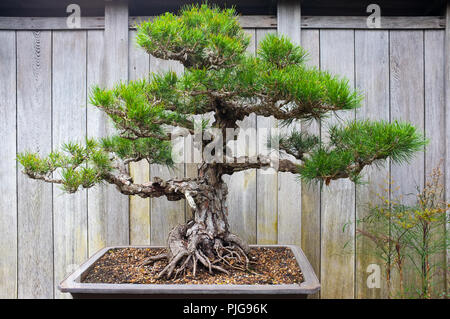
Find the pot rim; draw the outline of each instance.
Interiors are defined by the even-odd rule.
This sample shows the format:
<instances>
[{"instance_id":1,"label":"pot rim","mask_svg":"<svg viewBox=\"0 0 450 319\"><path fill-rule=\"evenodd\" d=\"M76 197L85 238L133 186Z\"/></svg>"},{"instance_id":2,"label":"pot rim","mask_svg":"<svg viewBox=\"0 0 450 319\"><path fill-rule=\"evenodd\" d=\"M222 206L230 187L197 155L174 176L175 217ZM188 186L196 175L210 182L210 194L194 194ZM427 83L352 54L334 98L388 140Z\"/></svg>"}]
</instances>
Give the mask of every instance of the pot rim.
<instances>
[{"instance_id":1,"label":"pot rim","mask_svg":"<svg viewBox=\"0 0 450 319\"><path fill-rule=\"evenodd\" d=\"M226 284L221 285L215 284L121 284L99 283L82 283L81 278L93 266L95 262L111 249L122 248L167 248L164 246L142 245L112 246L103 248L98 251L58 285L58 289L62 292L72 293L101 294L204 294L293 294L312 294L320 291L320 283L311 265L301 249L301 248L295 245L277 244L271 245L248 245L251 247L283 247L290 248L296 259L304 278L303 282L299 284L279 284L275 285L265 284L244 285Z\"/></svg>"}]
</instances>

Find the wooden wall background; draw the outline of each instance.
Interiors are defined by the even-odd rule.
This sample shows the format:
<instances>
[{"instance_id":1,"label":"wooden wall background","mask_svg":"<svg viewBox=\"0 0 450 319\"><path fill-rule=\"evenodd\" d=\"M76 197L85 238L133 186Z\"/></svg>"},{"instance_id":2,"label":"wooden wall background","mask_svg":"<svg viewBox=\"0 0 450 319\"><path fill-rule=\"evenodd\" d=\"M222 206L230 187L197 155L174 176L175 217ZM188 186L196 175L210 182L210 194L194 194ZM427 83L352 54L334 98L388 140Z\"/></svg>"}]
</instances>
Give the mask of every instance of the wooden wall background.
<instances>
[{"instance_id":1,"label":"wooden wall background","mask_svg":"<svg viewBox=\"0 0 450 319\"><path fill-rule=\"evenodd\" d=\"M104 115L88 105L89 88L96 83L110 85L118 80L137 79L149 73L171 69L184 72L179 64L150 57L134 44L135 30L128 29L128 13L113 6L106 18L106 30L0 30L0 196L0 298L67 298L55 288L63 278L99 249L109 245L164 245L169 229L189 218L189 210L183 201L171 202L161 199L126 198L110 187L98 187L69 195L62 193L58 187L26 178L15 163L16 152L29 149L47 153L65 141L107 134L112 129ZM251 243L287 243L301 245L322 283L321 298L386 298L386 289L367 289L367 265L380 262L366 255L371 243L355 237L354 224L342 231L343 225L365 215L364 204L374 199L374 192L380 191L380 184L391 175L398 184L402 193L414 192L416 185L422 186L426 175L444 158L448 147L445 130L444 29L386 30L327 28L298 30L301 43L310 53L309 64L344 76L365 95L364 106L355 112L344 114L343 118L399 119L415 123L431 141L424 153L419 154L411 165L398 167L388 165L382 169L366 169L364 173L369 184L356 186L347 181L338 181L321 190L318 185L302 185L290 173L271 173L252 169L229 177L229 216L232 230ZM172 173L164 167L139 163L130 167L136 181L141 182L153 177L192 176L196 170L192 165L178 165ZM248 51L253 54L266 34L277 32L276 28L245 28L252 38ZM274 118L250 117L242 125L258 127L276 126ZM298 129L321 133L321 126L315 123ZM254 142L260 148L265 137L258 137ZM350 250L342 251L345 242L350 242ZM414 274L407 274L407 281L414 282ZM447 278L441 277L438 284L444 286Z\"/></svg>"}]
</instances>

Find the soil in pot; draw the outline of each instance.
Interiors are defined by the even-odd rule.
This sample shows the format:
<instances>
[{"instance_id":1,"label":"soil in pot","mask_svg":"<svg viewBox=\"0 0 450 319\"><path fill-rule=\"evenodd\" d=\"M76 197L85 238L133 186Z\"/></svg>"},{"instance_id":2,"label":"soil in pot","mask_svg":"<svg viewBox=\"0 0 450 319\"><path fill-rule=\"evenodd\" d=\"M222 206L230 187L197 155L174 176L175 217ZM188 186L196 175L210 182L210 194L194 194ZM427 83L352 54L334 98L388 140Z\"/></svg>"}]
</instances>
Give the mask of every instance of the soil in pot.
<instances>
[{"instance_id":1,"label":"soil in pot","mask_svg":"<svg viewBox=\"0 0 450 319\"><path fill-rule=\"evenodd\" d=\"M149 257L164 253L165 249L159 248L117 248L109 250L94 264L82 280L85 283L108 283L121 284L125 283L146 284L224 284L247 285L255 284L266 285L289 284L302 283L303 276L291 249L283 247L252 247L249 254L251 272L234 268L232 264L226 268L230 275L219 273L209 274L207 268L199 267L194 278L192 272L188 270L184 273L180 273L176 278L157 278L158 273L168 264L166 259L156 261L153 265L143 266L139 265Z\"/></svg>"}]
</instances>

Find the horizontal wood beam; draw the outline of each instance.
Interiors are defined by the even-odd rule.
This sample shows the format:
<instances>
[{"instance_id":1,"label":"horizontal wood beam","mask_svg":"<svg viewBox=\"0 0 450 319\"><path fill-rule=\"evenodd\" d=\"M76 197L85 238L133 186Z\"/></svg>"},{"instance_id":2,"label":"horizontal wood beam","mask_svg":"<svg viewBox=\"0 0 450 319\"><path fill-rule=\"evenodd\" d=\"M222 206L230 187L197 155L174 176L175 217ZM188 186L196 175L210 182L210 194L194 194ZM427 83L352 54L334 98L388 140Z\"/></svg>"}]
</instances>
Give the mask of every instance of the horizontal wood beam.
<instances>
[{"instance_id":1,"label":"horizontal wood beam","mask_svg":"<svg viewBox=\"0 0 450 319\"><path fill-rule=\"evenodd\" d=\"M67 30L72 29L67 26L67 17L0 17L0 30ZM104 29L105 25L105 20L103 16L101 17L81 17L81 29Z\"/></svg>"},{"instance_id":2,"label":"horizontal wood beam","mask_svg":"<svg viewBox=\"0 0 450 319\"><path fill-rule=\"evenodd\" d=\"M66 17L0 17L0 30L69 30ZM302 16L301 29L368 29L365 16ZM381 16L381 29L444 29L446 23L444 17L437 16L399 17L385 17ZM254 15L250 16L241 16L239 19L243 28L277 28L277 20L276 16L264 15ZM81 27L78 29L104 29L105 22L103 17L81 17ZM155 17L148 16L144 17L129 17L129 27L133 30L138 22L145 20L152 19Z\"/></svg>"},{"instance_id":3,"label":"horizontal wood beam","mask_svg":"<svg viewBox=\"0 0 450 319\"><path fill-rule=\"evenodd\" d=\"M369 29L367 25L367 16L302 16L302 28L306 29L310 28L315 29ZM445 28L445 17L435 16L397 17L387 17L381 16L381 27L378 29L441 29Z\"/></svg>"}]
</instances>

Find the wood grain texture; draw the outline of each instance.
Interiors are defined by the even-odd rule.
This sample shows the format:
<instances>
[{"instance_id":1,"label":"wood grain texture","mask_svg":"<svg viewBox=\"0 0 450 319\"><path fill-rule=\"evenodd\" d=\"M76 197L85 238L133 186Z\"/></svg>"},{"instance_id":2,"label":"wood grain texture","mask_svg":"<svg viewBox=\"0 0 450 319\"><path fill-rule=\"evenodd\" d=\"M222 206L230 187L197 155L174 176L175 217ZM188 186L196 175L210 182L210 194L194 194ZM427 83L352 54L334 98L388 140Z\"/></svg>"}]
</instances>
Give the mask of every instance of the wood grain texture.
<instances>
[{"instance_id":1,"label":"wood grain texture","mask_svg":"<svg viewBox=\"0 0 450 319\"><path fill-rule=\"evenodd\" d=\"M18 298L53 298L54 294L53 267L53 229L52 206L52 185L30 179L20 172L18 178ZM51 32L32 32L25 31L17 33L17 145L19 153L27 150L37 151L41 154L48 154L51 150L52 145L51 94Z\"/></svg>"},{"instance_id":2,"label":"wood grain texture","mask_svg":"<svg viewBox=\"0 0 450 319\"><path fill-rule=\"evenodd\" d=\"M302 17L302 28L338 29L369 29L367 26L367 16L361 15L363 16L306 16ZM397 16L381 16L381 29L414 29L418 30L425 29L441 29L445 27L445 22L442 17L432 16L399 17Z\"/></svg>"},{"instance_id":3,"label":"wood grain texture","mask_svg":"<svg viewBox=\"0 0 450 319\"><path fill-rule=\"evenodd\" d=\"M231 231L245 240L250 244L256 243L256 192L257 188L256 181L256 168L235 173L230 176L224 176L229 191L227 200L228 214L228 219ZM240 126L241 130L238 135L236 143L238 152L237 156L243 156L257 153L251 149L256 149L256 117L254 114L244 119ZM245 129L255 130L246 136Z\"/></svg>"},{"instance_id":4,"label":"wood grain texture","mask_svg":"<svg viewBox=\"0 0 450 319\"><path fill-rule=\"evenodd\" d=\"M107 228L105 210L106 212L106 204L104 200L104 191L107 185L103 186L96 186L88 190L88 236L89 256L91 256L97 251L107 245ZM92 30L87 32L87 83L88 95L91 90L92 86L100 84L102 67L104 52L104 30ZM105 125L107 118L105 114L95 107L89 104L87 107L87 137L97 137L106 135L105 130ZM110 191L114 191L113 187Z\"/></svg>"},{"instance_id":5,"label":"wood grain texture","mask_svg":"<svg viewBox=\"0 0 450 319\"><path fill-rule=\"evenodd\" d=\"M425 181L430 181L429 176L434 168L438 168L445 174L445 148L441 145L446 145L445 132L445 101L444 78L445 61L444 56L444 40L445 32L441 30L426 30L424 33L424 59L425 85L424 89L425 107L425 136L429 139L429 143L426 147L425 154ZM438 292L445 291L446 279L444 274L439 274L433 278L433 291ZM433 261L441 270L445 263L446 258L444 253L435 255ZM440 181L441 185L445 185L445 175L443 175Z\"/></svg>"},{"instance_id":6,"label":"wood grain texture","mask_svg":"<svg viewBox=\"0 0 450 319\"><path fill-rule=\"evenodd\" d=\"M444 86L445 108L445 168L445 188L446 186L445 196L446 202L450 202L450 112L447 110L450 110L450 26L450 3L448 0L445 11L446 25L444 43ZM447 250L446 255L446 262L447 268L450 264L450 250ZM449 283L450 279L447 273L445 278L446 282L446 291L448 292L450 288ZM450 226L447 224L447 232L450 232ZM450 217L450 211L448 214Z\"/></svg>"},{"instance_id":7,"label":"wood grain texture","mask_svg":"<svg viewBox=\"0 0 450 319\"><path fill-rule=\"evenodd\" d=\"M194 139L192 135L190 135L184 138L184 152L185 164L184 162L185 177L191 177L193 178L198 176L198 166L202 164L198 163L195 163L193 152L194 151L193 144ZM193 211L189 204L185 200L185 220L188 221L193 219ZM193 115L194 121L201 121L202 115Z\"/></svg>"},{"instance_id":8,"label":"wood grain texture","mask_svg":"<svg viewBox=\"0 0 450 319\"><path fill-rule=\"evenodd\" d=\"M396 120L407 121L415 125L422 133L424 129L424 97L423 32L417 31L390 31L390 38L391 96L391 119ZM401 186L397 193L400 194L416 194L416 186L423 187L424 171L423 173L424 161L424 153L418 153L410 165L392 165L392 175L395 182L400 183L396 186ZM410 203L414 203L415 197L411 196L405 199Z\"/></svg>"},{"instance_id":9,"label":"wood grain texture","mask_svg":"<svg viewBox=\"0 0 450 319\"><path fill-rule=\"evenodd\" d=\"M321 298L354 298L354 225L345 228L345 232L343 232L344 225L355 220L355 191L354 184L348 180L333 181L329 186L323 186L322 192L321 211ZM354 30L320 30L320 47L321 69L329 71L342 77L346 77L349 81L349 85L353 87L354 79ZM327 128L332 123L339 123L345 120L354 118L354 111L339 112L339 117L333 115L322 124L322 140L327 141ZM347 242L347 250L343 248Z\"/></svg>"},{"instance_id":10,"label":"wood grain texture","mask_svg":"<svg viewBox=\"0 0 450 319\"><path fill-rule=\"evenodd\" d=\"M150 198L144 199L137 196L130 196L130 210L129 214L130 226L130 244L135 245L141 245L150 244ZM129 80L136 80L146 78L148 78L150 57L144 50L137 45L136 40L136 31L129 31ZM130 163L130 173L135 183L141 183L148 182L150 178L150 168L148 163L145 159L137 163Z\"/></svg>"},{"instance_id":11,"label":"wood grain texture","mask_svg":"<svg viewBox=\"0 0 450 319\"><path fill-rule=\"evenodd\" d=\"M168 201L165 196L160 198L151 198L151 245L167 245L167 237L170 230L177 225L185 222L185 200L173 201ZM180 177L184 177L184 164L175 164L173 169L162 165L152 164L154 165L150 165L150 176L165 179ZM159 59L152 56L150 56L150 72L160 73L171 70L179 74L180 74L185 70L180 62Z\"/></svg>"},{"instance_id":12,"label":"wood grain texture","mask_svg":"<svg viewBox=\"0 0 450 319\"><path fill-rule=\"evenodd\" d=\"M256 244L256 220L257 216L256 193L257 186L256 183L257 174L256 169L251 169L232 174L231 176L223 176L227 184L229 193L227 198L228 216L231 232L239 236L250 244ZM236 144L238 152L237 156L250 156L256 153L256 117L254 114L249 117L245 118L240 125L241 130L238 134ZM247 29L246 33L251 36L251 41L249 46L246 51L251 54L256 54L256 31ZM253 132L249 131L244 130L254 130Z\"/></svg>"},{"instance_id":13,"label":"wood grain texture","mask_svg":"<svg viewBox=\"0 0 450 319\"><path fill-rule=\"evenodd\" d=\"M103 185L90 190L88 195L89 217L89 231L91 234L91 221L96 223L96 225L92 225L95 238L89 241L97 245L90 247L90 254L107 245L125 245L129 243L129 201L128 197L120 195L113 185ZM89 85L96 84L101 86L110 88L120 81L126 81L128 77L128 31L127 27L128 19L128 7L125 1L115 1L113 2L107 2L105 8L105 27L102 52L104 54L98 56L100 65L97 81L93 83L89 82ZM96 110L88 113L88 135L92 137L100 137L109 136L115 134L115 130L112 124L104 113ZM95 43L96 51L101 48Z\"/></svg>"},{"instance_id":14,"label":"wood grain texture","mask_svg":"<svg viewBox=\"0 0 450 319\"><path fill-rule=\"evenodd\" d=\"M245 28L276 28L277 24L277 18L276 16L266 15L250 15L248 16L241 16L239 17L239 21L242 27Z\"/></svg>"},{"instance_id":15,"label":"wood grain texture","mask_svg":"<svg viewBox=\"0 0 450 319\"><path fill-rule=\"evenodd\" d=\"M278 0L277 3L277 33L284 35L289 37L293 43L300 44L301 32L301 6L299 1L289 0Z\"/></svg>"},{"instance_id":16,"label":"wood grain texture","mask_svg":"<svg viewBox=\"0 0 450 319\"><path fill-rule=\"evenodd\" d=\"M53 31L52 68L52 140L53 150L59 150L62 144L71 141L76 141L83 143L86 136L86 31L80 31L66 32L62 31ZM75 194L68 194L62 190L60 185L53 185L54 257L55 298L70 298L70 294L60 293L56 286L67 276L78 268L88 258L87 231L87 190L81 189Z\"/></svg>"},{"instance_id":17,"label":"wood grain texture","mask_svg":"<svg viewBox=\"0 0 450 319\"><path fill-rule=\"evenodd\" d=\"M101 83L109 87L121 81L126 81L128 77L128 30L126 26L128 22L128 0L118 0L105 3L105 22L104 61ZM120 195L115 188L110 185L105 190L105 198L107 205L106 213L107 215L107 245L122 244L129 244L129 199L125 196ZM115 131L111 125L105 123L107 135L112 135Z\"/></svg>"},{"instance_id":18,"label":"wood grain texture","mask_svg":"<svg viewBox=\"0 0 450 319\"><path fill-rule=\"evenodd\" d=\"M1 196L0 207L0 299L9 299L17 297L17 186L16 155L16 112L17 108L16 101L16 31L0 31L0 60L4 61L0 70L0 80L2 84L0 87L0 135L2 139L0 150L0 192Z\"/></svg>"},{"instance_id":19,"label":"wood grain texture","mask_svg":"<svg viewBox=\"0 0 450 319\"><path fill-rule=\"evenodd\" d=\"M357 119L365 119L389 121L389 38L388 31L368 30L356 30L355 35L355 81L356 87L364 96L361 108L357 109L356 113ZM356 267L355 272L356 298L388 298L385 281L384 267L382 260L376 257L373 243L365 237L360 236L356 237ZM389 178L389 164L387 163L383 168L367 167L362 171L362 177L365 183L360 185L356 185L356 218L360 219L368 215L368 203L376 204L378 200L377 194L386 195L382 188L389 187L386 183ZM382 270L381 288L367 288L367 267L371 264L378 264ZM363 227L363 224L356 227Z\"/></svg>"},{"instance_id":20,"label":"wood grain texture","mask_svg":"<svg viewBox=\"0 0 450 319\"><path fill-rule=\"evenodd\" d=\"M423 31L390 31L390 72L391 120L397 120L406 121L416 126L419 132L423 132L424 128L424 64ZM414 204L416 200L417 187L422 188L424 184L424 153L418 153L410 163L402 166L394 164L391 165L391 175L394 183L391 198L401 196L405 204ZM404 273L404 286L407 290L418 281L417 275L409 262L405 262L405 267L410 269ZM394 282L398 283L398 277L393 276Z\"/></svg>"},{"instance_id":21,"label":"wood grain texture","mask_svg":"<svg viewBox=\"0 0 450 319\"><path fill-rule=\"evenodd\" d=\"M0 17L0 30L72 30L67 25L67 17ZM302 16L302 29L367 29L367 16ZM444 29L446 23L444 18L439 16L430 16L398 17L384 16L382 19L381 29ZM239 22L243 28L277 28L277 17L272 15L250 15L248 16L239 16ZM92 30L105 28L105 17L85 17L81 16L81 29ZM153 19L155 16L134 16L129 18L129 29L136 29L136 23L144 20Z\"/></svg>"},{"instance_id":22,"label":"wood grain texture","mask_svg":"<svg viewBox=\"0 0 450 319\"><path fill-rule=\"evenodd\" d=\"M67 17L0 17L0 30L69 30L73 30L68 27L67 22ZM105 21L104 17L85 17L81 16L81 29L104 29L105 25Z\"/></svg>"},{"instance_id":23,"label":"wood grain texture","mask_svg":"<svg viewBox=\"0 0 450 319\"><path fill-rule=\"evenodd\" d=\"M276 244L278 240L278 173L272 168L261 170L257 170L257 244ZM257 136L258 148L258 154L268 154L267 143L268 136L272 132L269 130L277 125L274 117L267 117L257 116L257 124L258 132ZM276 29L256 29L256 43L257 47L268 33L276 33Z\"/></svg>"},{"instance_id":24,"label":"wood grain texture","mask_svg":"<svg viewBox=\"0 0 450 319\"><path fill-rule=\"evenodd\" d=\"M278 234L277 243L301 245L301 223L302 216L301 192L302 188L297 175L289 173L278 172ZM294 44L301 45L301 14L300 1L284 0L277 3L277 33L288 37ZM286 127L280 128L280 133L289 133L293 131L300 131L301 127L300 123L294 123Z\"/></svg>"},{"instance_id":25,"label":"wood grain texture","mask_svg":"<svg viewBox=\"0 0 450 319\"><path fill-rule=\"evenodd\" d=\"M301 247L311 264L320 281L320 183L314 182L309 184L302 182L301 187ZM303 48L307 50L309 55L306 64L312 67L320 68L320 53L319 30L302 30L301 39L301 44ZM315 122L309 123L301 123L301 130L320 136L320 123ZM319 292L311 297L318 298L320 294Z\"/></svg>"}]
</instances>

